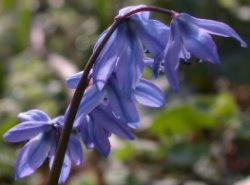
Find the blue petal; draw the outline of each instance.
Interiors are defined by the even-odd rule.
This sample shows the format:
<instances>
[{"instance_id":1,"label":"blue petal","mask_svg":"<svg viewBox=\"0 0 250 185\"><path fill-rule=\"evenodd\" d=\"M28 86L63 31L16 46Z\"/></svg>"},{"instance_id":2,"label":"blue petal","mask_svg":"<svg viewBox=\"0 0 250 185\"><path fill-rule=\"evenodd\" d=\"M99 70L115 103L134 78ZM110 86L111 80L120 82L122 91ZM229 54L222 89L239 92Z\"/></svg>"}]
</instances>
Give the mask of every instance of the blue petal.
<instances>
[{"instance_id":1,"label":"blue petal","mask_svg":"<svg viewBox=\"0 0 250 185\"><path fill-rule=\"evenodd\" d=\"M83 75L83 71L79 72L75 74L74 74L68 78L66 82L68 87L72 89L76 89L77 86L79 82L82 75Z\"/></svg>"},{"instance_id":2,"label":"blue petal","mask_svg":"<svg viewBox=\"0 0 250 185\"><path fill-rule=\"evenodd\" d=\"M130 95L133 89L135 89L135 88L141 77L141 75L143 67L143 58L144 60L143 52L144 54L143 49L139 39L133 32L129 26L124 23L123 28L127 30L126 33L126 40L124 40L124 46L122 54L117 63L116 70L116 74L119 87L127 94Z\"/></svg>"},{"instance_id":3,"label":"blue petal","mask_svg":"<svg viewBox=\"0 0 250 185\"><path fill-rule=\"evenodd\" d=\"M63 164L60 175L59 180L58 184L59 182L59 184L63 184L67 179L70 173L71 169L71 162L70 157L66 154L64 158Z\"/></svg>"},{"instance_id":4,"label":"blue petal","mask_svg":"<svg viewBox=\"0 0 250 185\"><path fill-rule=\"evenodd\" d=\"M148 67L153 68L154 59L148 57L144 57L143 63L144 61L144 67Z\"/></svg>"},{"instance_id":5,"label":"blue petal","mask_svg":"<svg viewBox=\"0 0 250 185\"><path fill-rule=\"evenodd\" d=\"M179 56L182 48L181 45L181 41L180 34L179 32L177 23L174 21L172 21L170 26L171 30L168 42L164 52L164 62L165 74L171 87L174 91L178 91L179 89L179 83L178 78L177 71L176 71L179 64Z\"/></svg>"},{"instance_id":6,"label":"blue petal","mask_svg":"<svg viewBox=\"0 0 250 185\"><path fill-rule=\"evenodd\" d=\"M82 163L83 159L83 154L81 144L79 140L76 136L72 135L71 134L68 145L68 150L67 150L70 157L72 161L74 161L76 165L80 165Z\"/></svg>"},{"instance_id":7,"label":"blue petal","mask_svg":"<svg viewBox=\"0 0 250 185\"><path fill-rule=\"evenodd\" d=\"M91 112L94 108L100 104L103 99L105 92L101 91L99 91L95 85L94 85L87 89L87 90L82 99L77 113L77 117L80 116L84 116L84 117Z\"/></svg>"},{"instance_id":8,"label":"blue petal","mask_svg":"<svg viewBox=\"0 0 250 185\"><path fill-rule=\"evenodd\" d=\"M141 79L140 83L139 83L134 92L134 97L137 102L143 105L154 107L161 107L165 105L165 100L163 92L155 85L149 81L147 80Z\"/></svg>"},{"instance_id":9,"label":"blue petal","mask_svg":"<svg viewBox=\"0 0 250 185\"><path fill-rule=\"evenodd\" d=\"M55 123L60 125L63 126L65 121L65 117L61 115L62 116L58 116L52 119L52 123Z\"/></svg>"},{"instance_id":10,"label":"blue petal","mask_svg":"<svg viewBox=\"0 0 250 185\"><path fill-rule=\"evenodd\" d=\"M204 19L199 19L191 16L185 13L183 13L179 15L183 20L192 22L192 23L196 24L199 28L203 29L209 33L212 34L227 37L231 37L239 41L240 42L242 47L247 47L247 43L242 40L242 39L231 27L224 23L217 21L210 20Z\"/></svg>"},{"instance_id":11,"label":"blue petal","mask_svg":"<svg viewBox=\"0 0 250 185\"><path fill-rule=\"evenodd\" d=\"M50 117L44 112L40 110L36 109L31 109L33 110L29 110L29 111L18 114L17 118L22 122L27 121L33 121L31 120L37 121L41 121L46 122L51 121Z\"/></svg>"},{"instance_id":12,"label":"blue petal","mask_svg":"<svg viewBox=\"0 0 250 185\"><path fill-rule=\"evenodd\" d=\"M128 6L124 8L120 9L118 15L115 17L119 17L123 16L128 13L139 8L145 7L145 5L138 5L134 6ZM140 12L131 16L132 18L134 17L138 17L143 20L146 19L150 18L149 17L150 13L149 11L142 11L144 12Z\"/></svg>"},{"instance_id":13,"label":"blue petal","mask_svg":"<svg viewBox=\"0 0 250 185\"><path fill-rule=\"evenodd\" d=\"M93 51L95 51L98 46L104 38L110 28L109 26L109 28L103 31L99 36L93 48Z\"/></svg>"},{"instance_id":14,"label":"blue petal","mask_svg":"<svg viewBox=\"0 0 250 185\"><path fill-rule=\"evenodd\" d=\"M187 51L186 48L182 47L180 54L180 58L184 59L186 61L191 58L191 56L190 52ZM178 67L177 66L177 68L178 68Z\"/></svg>"},{"instance_id":15,"label":"blue petal","mask_svg":"<svg viewBox=\"0 0 250 185\"><path fill-rule=\"evenodd\" d=\"M117 87L117 82L113 76L110 80L109 83L109 85L107 89L108 93L108 99L111 107L114 113L118 118L123 120L134 128L138 128L140 119L139 120L139 115L135 106L134 103L131 98Z\"/></svg>"},{"instance_id":16,"label":"blue petal","mask_svg":"<svg viewBox=\"0 0 250 185\"><path fill-rule=\"evenodd\" d=\"M164 72L164 66L159 64L162 62L162 59L159 58L155 60L151 58L147 57L144 57L144 67L148 67L151 68L153 77L156 78L158 77L158 73L160 72Z\"/></svg>"},{"instance_id":17,"label":"blue petal","mask_svg":"<svg viewBox=\"0 0 250 185\"><path fill-rule=\"evenodd\" d=\"M138 36L139 36L146 50L150 52L150 53L154 59L153 70L153 74L156 79L157 79L160 66L160 61L161 61L164 49L168 41L169 33L170 32L169 27L159 21L148 19L150 20L141 21L135 20L129 24L136 28L136 32L138 32Z\"/></svg>"},{"instance_id":18,"label":"blue petal","mask_svg":"<svg viewBox=\"0 0 250 185\"><path fill-rule=\"evenodd\" d=\"M115 67L116 63L120 56L120 54L123 50L126 37L124 37L124 31L126 31L119 26L118 26L117 30L113 33L104 47L101 52L97 59L93 68L93 80L94 84L98 87L99 90L103 90L102 89L113 71Z\"/></svg>"},{"instance_id":19,"label":"blue petal","mask_svg":"<svg viewBox=\"0 0 250 185\"><path fill-rule=\"evenodd\" d=\"M50 142L52 135L50 134L41 134L29 141L21 150L17 158L15 165L15 173L16 179L18 179L27 176L31 174L39 167L40 167L48 155L51 146Z\"/></svg>"},{"instance_id":20,"label":"blue petal","mask_svg":"<svg viewBox=\"0 0 250 185\"><path fill-rule=\"evenodd\" d=\"M48 154L48 158L50 158L54 156L55 154L58 143L59 138L57 134L59 132L57 130L52 133L53 135L52 134L52 139L50 141L50 149Z\"/></svg>"},{"instance_id":21,"label":"blue petal","mask_svg":"<svg viewBox=\"0 0 250 185\"><path fill-rule=\"evenodd\" d=\"M91 133L92 137L95 147L98 151L101 154L106 157L107 157L110 152L110 146L111 148L110 143L108 137L105 131L102 127L100 127L96 124L92 124L91 127Z\"/></svg>"},{"instance_id":22,"label":"blue petal","mask_svg":"<svg viewBox=\"0 0 250 185\"><path fill-rule=\"evenodd\" d=\"M121 120L116 118L112 112L111 108L108 106L102 104L92 111L91 116L93 119L96 125L97 125L109 131L110 132L115 134L123 138L128 139L134 139L134 137L132 133L131 134L131 129L128 127L126 123Z\"/></svg>"},{"instance_id":23,"label":"blue petal","mask_svg":"<svg viewBox=\"0 0 250 185\"><path fill-rule=\"evenodd\" d=\"M170 30L169 27L159 21L148 19L150 20L142 21L136 21L132 22L132 25L135 27L137 32L143 43L143 44L148 51L152 54L153 58L158 58L162 53L167 43L169 35Z\"/></svg>"},{"instance_id":24,"label":"blue petal","mask_svg":"<svg viewBox=\"0 0 250 185\"><path fill-rule=\"evenodd\" d=\"M77 125L77 130L78 130L82 139L82 140L84 143L87 149L93 148L94 147L93 142L91 136L90 125L93 124L91 119L90 118L88 114L87 116L83 117L82 116L77 119L76 121L79 123L77 123L78 127Z\"/></svg>"},{"instance_id":25,"label":"blue petal","mask_svg":"<svg viewBox=\"0 0 250 185\"><path fill-rule=\"evenodd\" d=\"M69 156L66 152L64 159L61 171L59 178L59 182L57 183L62 184L67 180L67 179L70 173L71 169L71 161ZM52 167L54 160L55 157L53 156L51 156L49 160L49 166L51 170L52 168Z\"/></svg>"},{"instance_id":26,"label":"blue petal","mask_svg":"<svg viewBox=\"0 0 250 185\"><path fill-rule=\"evenodd\" d=\"M6 142L18 142L27 140L51 128L52 128L50 123L46 122L36 121L25 121L27 122L23 122L10 129L10 130L5 133L3 137Z\"/></svg>"},{"instance_id":27,"label":"blue petal","mask_svg":"<svg viewBox=\"0 0 250 185\"><path fill-rule=\"evenodd\" d=\"M190 53L194 55L198 58L207 61L214 63L220 63L219 58L217 52L216 46L213 40L209 34L205 31L200 29L195 25L185 22L182 20L178 20L177 19L180 30L181 30L183 42L185 47Z\"/></svg>"}]
</instances>

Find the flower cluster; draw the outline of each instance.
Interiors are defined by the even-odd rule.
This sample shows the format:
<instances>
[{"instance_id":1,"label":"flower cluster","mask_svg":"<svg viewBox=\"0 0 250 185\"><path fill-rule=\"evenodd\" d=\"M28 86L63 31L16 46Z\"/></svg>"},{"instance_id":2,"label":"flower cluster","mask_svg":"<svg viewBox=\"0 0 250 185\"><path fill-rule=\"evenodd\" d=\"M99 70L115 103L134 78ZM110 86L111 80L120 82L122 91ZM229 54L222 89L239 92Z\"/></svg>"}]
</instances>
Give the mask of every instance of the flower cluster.
<instances>
[{"instance_id":1,"label":"flower cluster","mask_svg":"<svg viewBox=\"0 0 250 185\"><path fill-rule=\"evenodd\" d=\"M149 11L138 11L142 8L148 7L140 4L140 6L132 6L121 9L116 17L117 20L134 11L134 13L120 22L102 49L94 64L91 71L88 75L89 80L89 84L81 100L69 141L68 146L64 160L59 182L62 183L66 180L70 172L72 162L76 165L82 164L83 160L81 142L88 148L96 148L97 151L104 156L109 156L111 146L108 138L113 134L125 139L130 140L134 139L132 129L136 129L140 127L140 118L136 106L137 103L147 106L154 107L163 107L165 104L165 97L163 92L154 84L150 81L142 78L142 71L147 67L151 69L154 77L157 78L160 73L165 73L167 79L172 89L178 91L179 85L177 73L178 67L181 59L188 60L192 55L201 60L217 64L220 62L217 52L216 46L210 34L233 38L239 41L242 47L248 46L234 30L224 23L215 21L195 18L185 13L172 12L172 20L169 26L157 20L151 19ZM20 178L32 174L48 158L51 166L55 156L55 152L64 122L64 116L60 116L50 120L47 114L39 110L31 110L17 115L20 122L18 125L8 131L4 136L5 141L10 142L28 141L21 150L17 158L15 165L16 178ZM80 79L84 72L80 72L70 77L67 81L68 88L76 89ZM110 28L108 28L99 37L92 52L96 52L97 48L103 41ZM67 109L65 117L69 114Z\"/></svg>"}]
</instances>

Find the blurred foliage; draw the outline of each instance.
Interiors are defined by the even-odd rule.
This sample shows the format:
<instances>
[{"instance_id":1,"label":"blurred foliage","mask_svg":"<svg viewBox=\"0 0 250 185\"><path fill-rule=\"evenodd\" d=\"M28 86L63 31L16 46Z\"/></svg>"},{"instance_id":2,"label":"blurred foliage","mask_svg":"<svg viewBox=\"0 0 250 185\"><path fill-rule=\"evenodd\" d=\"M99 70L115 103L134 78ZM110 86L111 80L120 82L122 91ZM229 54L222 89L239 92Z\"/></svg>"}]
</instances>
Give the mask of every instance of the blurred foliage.
<instances>
[{"instance_id":1,"label":"blurred foliage","mask_svg":"<svg viewBox=\"0 0 250 185\"><path fill-rule=\"evenodd\" d=\"M158 116L156 116L154 121L151 126L152 132L158 135L162 135L164 137L175 134L184 134L195 131L201 129L210 129L220 125L224 123L229 123L231 119L236 119L238 116L238 108L233 99L231 95L228 93L223 92L215 96L196 96L194 100L190 98L188 102L184 102L174 106L170 106L166 109L160 112Z\"/></svg>"},{"instance_id":2,"label":"blurred foliage","mask_svg":"<svg viewBox=\"0 0 250 185\"><path fill-rule=\"evenodd\" d=\"M250 61L250 49L241 49L239 44L231 39L215 37L222 65L217 66L206 63L200 64L195 58L191 58L192 66L180 65L181 88L180 93L175 94L166 88L168 104L165 108L157 110L141 108L142 128L135 132L136 140L132 142L126 142L115 137L111 138L113 148L112 153L108 159L102 159L96 152L84 150L85 166L73 168L70 178L66 184L71 185L101 185L105 184L116 185L205 185L235 185L250 175L250 109ZM81 70L91 54L93 44L100 33L110 25L118 10L124 6L134 4L150 4L189 13L194 16L222 21L227 23L231 26L250 44L250 0L244 0L117 0L73 0L69 1L63 0L0 0L0 131L1 135L14 125L18 123L16 117L19 112L34 108L42 109L52 116L64 113L66 107L72 94L65 86L64 80L76 71ZM17 144L13 145L7 144L0 140L0 185L45 185L48 175L48 163L30 177L15 181L13 167L17 153L22 145ZM170 19L164 15L152 14L167 24ZM166 82L163 76L157 83L163 87ZM246 185L250 182L245 180Z\"/></svg>"}]
</instances>

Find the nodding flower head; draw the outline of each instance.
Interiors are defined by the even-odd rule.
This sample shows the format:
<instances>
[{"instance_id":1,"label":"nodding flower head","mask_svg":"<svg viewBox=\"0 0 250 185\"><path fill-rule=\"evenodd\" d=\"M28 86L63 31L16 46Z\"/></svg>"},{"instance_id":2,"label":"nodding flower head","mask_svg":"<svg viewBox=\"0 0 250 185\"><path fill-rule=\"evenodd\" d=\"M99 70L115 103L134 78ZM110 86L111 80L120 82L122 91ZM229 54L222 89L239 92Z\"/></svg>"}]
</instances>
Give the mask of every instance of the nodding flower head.
<instances>
[{"instance_id":1,"label":"nodding flower head","mask_svg":"<svg viewBox=\"0 0 250 185\"><path fill-rule=\"evenodd\" d=\"M148 51L151 56L156 59L161 55L167 42L169 31L169 27L159 21L155 20L149 18L149 12L139 12L130 16L125 20L120 23L105 45L97 59L94 65L93 70L93 82L97 87L100 91L103 88L113 72L116 74L119 88L123 90L128 94L131 94L140 80L142 71L144 66L144 57L145 51ZM133 7L128 7L120 10L118 16L122 16L128 12L132 10L137 8L137 6ZM94 51L99 44L103 39L109 29L103 32L95 44Z\"/></svg>"},{"instance_id":2,"label":"nodding flower head","mask_svg":"<svg viewBox=\"0 0 250 185\"><path fill-rule=\"evenodd\" d=\"M109 104L109 110L112 114L116 115L124 122L133 128L138 128L140 120L135 104L136 103L152 107L163 107L165 104L165 99L164 94L158 87L148 80L141 78L136 87L133 91L129 94L119 88L119 83L117 78L115 74L113 73L103 89L101 90L98 89L95 84L88 88L85 93L82 99L77 113L77 117L82 116L84 117L91 113L96 107L103 103ZM79 81L82 73L78 73L73 75L67 81L68 86L71 88L75 88Z\"/></svg>"},{"instance_id":3,"label":"nodding flower head","mask_svg":"<svg viewBox=\"0 0 250 185\"><path fill-rule=\"evenodd\" d=\"M175 15L170 25L170 33L168 41L164 53L161 63L164 63L165 73L170 85L174 90L178 90L178 85L177 70L179 63L180 58L188 59L191 54L201 60L210 62L215 64L219 64L220 62L215 42L213 40L210 34L233 38L240 42L242 47L247 47L247 45L235 31L230 27L226 24L221 22L211 20L203 19L199 19L191 16L185 13L181 13ZM154 69L158 71L160 62L154 64Z\"/></svg>"}]
</instances>

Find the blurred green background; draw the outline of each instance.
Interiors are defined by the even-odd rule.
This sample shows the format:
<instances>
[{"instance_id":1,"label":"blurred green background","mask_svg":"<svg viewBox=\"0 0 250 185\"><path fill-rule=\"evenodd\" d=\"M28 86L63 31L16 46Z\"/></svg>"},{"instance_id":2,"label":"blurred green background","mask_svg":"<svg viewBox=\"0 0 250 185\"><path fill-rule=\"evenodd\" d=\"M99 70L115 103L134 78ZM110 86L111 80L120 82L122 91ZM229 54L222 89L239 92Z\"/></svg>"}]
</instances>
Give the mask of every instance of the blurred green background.
<instances>
[{"instance_id":1,"label":"blurred green background","mask_svg":"<svg viewBox=\"0 0 250 185\"><path fill-rule=\"evenodd\" d=\"M141 129L135 131L136 140L132 142L127 142L115 137L111 137L112 151L107 159L102 158L94 151L84 150L84 165L80 167L74 167L66 184L71 185L235 185L250 185L250 58L250 50L241 48L237 42L231 39L215 37L222 65L201 64L192 58L192 66L181 65L180 69L181 89L177 95L168 89L164 76L155 82L164 89L166 94L168 105L162 109L148 109L139 106L141 117ZM15 116L19 113L34 108L41 109L53 116L63 113L73 93L66 88L65 79L77 71L82 70L91 53L93 45L100 33L110 24L120 8L132 4L148 4L176 10L180 12L186 12L194 16L222 21L230 25L250 44L250 0L127 0L13 0L0 0L0 131L1 135L14 125L18 123ZM24 144L6 144L0 139L0 185L46 185L48 174L48 164L46 163L32 176L16 181L14 179L13 165L19 149ZM169 24L169 17L153 13L153 17L157 18L164 22Z\"/></svg>"}]
</instances>

